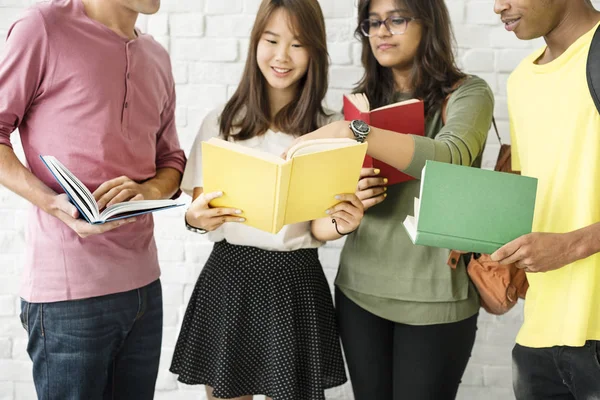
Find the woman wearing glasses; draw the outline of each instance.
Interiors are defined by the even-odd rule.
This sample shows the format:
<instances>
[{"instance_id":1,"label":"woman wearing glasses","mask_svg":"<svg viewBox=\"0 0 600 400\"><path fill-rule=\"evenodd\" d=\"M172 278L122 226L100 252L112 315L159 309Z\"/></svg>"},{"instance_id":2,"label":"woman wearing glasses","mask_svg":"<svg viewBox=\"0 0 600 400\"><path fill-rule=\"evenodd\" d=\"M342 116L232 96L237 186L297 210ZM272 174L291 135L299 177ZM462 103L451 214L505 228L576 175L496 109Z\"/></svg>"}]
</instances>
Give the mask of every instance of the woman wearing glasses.
<instances>
[{"instance_id":1,"label":"woman wearing glasses","mask_svg":"<svg viewBox=\"0 0 600 400\"><path fill-rule=\"evenodd\" d=\"M342 252L336 286L337 317L356 400L421 399L454 399L474 343L479 305L478 295L469 280L462 259L455 271L447 266L448 250L413 245L401 225L407 214L413 215L413 199L419 196L420 175L426 160L478 166L491 122L494 103L492 91L482 79L462 73L455 64L452 48L452 35L448 12L444 0L359 0L359 25L356 32L363 45L362 58L365 74L355 91L366 93L373 108L412 98L424 99L426 116L425 137L398 134L355 122L352 130L349 121L335 122L301 138L301 140L329 137L347 137L368 140L368 153L417 179L387 187L374 169L364 169L357 193L367 211L359 228L348 236Z\"/></svg>"}]
</instances>

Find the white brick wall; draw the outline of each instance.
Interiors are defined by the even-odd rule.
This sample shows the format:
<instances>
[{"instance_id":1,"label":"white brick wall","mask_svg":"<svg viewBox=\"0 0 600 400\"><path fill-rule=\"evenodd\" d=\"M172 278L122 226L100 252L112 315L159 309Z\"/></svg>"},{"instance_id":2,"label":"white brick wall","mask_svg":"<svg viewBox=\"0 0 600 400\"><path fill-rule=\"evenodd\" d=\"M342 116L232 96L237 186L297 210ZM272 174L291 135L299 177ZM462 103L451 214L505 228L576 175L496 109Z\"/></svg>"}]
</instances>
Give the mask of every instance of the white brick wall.
<instances>
[{"instance_id":1,"label":"white brick wall","mask_svg":"<svg viewBox=\"0 0 600 400\"><path fill-rule=\"evenodd\" d=\"M163 0L161 12L154 16L140 18L139 26L155 36L171 53L178 93L177 120L182 145L188 151L204 115L231 95L241 74L248 43L247 37L260 0ZM25 250L23 220L26 203L0 186L0 400L22 400L35 398L31 375L31 367L26 351L26 337L18 319L18 296L19 278ZM184 310L197 276L210 250L210 245L197 235L190 234L183 228L181 210L156 215L156 233L163 275L165 313L163 351L156 398L173 400L204 399L204 389L180 384L167 370ZM454 24L459 48L459 62L466 71L478 74L489 82L496 95L496 115L503 139L508 142L508 129L506 105L506 82L508 75L521 58L540 44L539 40L533 43L521 42L505 31L492 11L492 1L447 0ZM514 338L522 319L522 306L507 315L496 317L481 313L475 349L459 394L459 399L512 399L510 353ZM338 110L341 106L341 94L350 89L360 76L360 47L353 39L355 0L320 0L327 20L329 46L332 60L331 89L327 97L328 106ZM33 4L36 0L0 0L0 36L4 37L11 23L27 5ZM335 277L340 243L332 243L321 250L322 260L330 282ZM328 399L352 400L350 385L328 391ZM495 135L490 135L484 166L491 166L498 150ZM19 154L18 137L14 135L14 141Z\"/></svg>"}]
</instances>

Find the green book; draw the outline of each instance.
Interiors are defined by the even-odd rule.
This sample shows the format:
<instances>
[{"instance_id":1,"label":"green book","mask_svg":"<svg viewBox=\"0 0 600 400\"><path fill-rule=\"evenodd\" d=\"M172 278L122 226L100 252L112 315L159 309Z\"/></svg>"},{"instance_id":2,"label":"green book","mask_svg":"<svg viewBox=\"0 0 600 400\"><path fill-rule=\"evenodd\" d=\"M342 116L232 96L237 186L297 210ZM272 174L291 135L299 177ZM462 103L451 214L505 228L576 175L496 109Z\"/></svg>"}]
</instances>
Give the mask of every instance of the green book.
<instances>
[{"instance_id":1,"label":"green book","mask_svg":"<svg viewBox=\"0 0 600 400\"><path fill-rule=\"evenodd\" d=\"M518 175L431 161L427 161L422 173L419 199L415 199L414 216L407 216L404 222L404 226L414 244L471 252L490 254L507 243L525 234L531 233L537 188L537 179Z\"/></svg>"}]
</instances>

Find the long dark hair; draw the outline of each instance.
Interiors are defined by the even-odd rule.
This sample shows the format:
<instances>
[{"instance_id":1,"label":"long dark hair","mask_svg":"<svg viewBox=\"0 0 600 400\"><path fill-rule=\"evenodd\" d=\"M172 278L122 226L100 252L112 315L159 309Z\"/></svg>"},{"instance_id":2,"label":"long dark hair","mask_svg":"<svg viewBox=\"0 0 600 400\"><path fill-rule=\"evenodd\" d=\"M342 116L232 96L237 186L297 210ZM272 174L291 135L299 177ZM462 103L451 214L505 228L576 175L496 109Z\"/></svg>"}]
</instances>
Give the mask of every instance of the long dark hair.
<instances>
[{"instance_id":1,"label":"long dark hair","mask_svg":"<svg viewBox=\"0 0 600 400\"><path fill-rule=\"evenodd\" d=\"M422 25L422 36L413 65L411 74L412 92L413 97L424 100L426 116L440 107L447 95L453 91L456 84L466 76L456 65L453 49L454 38L451 26L449 14L444 0L396 0L399 6L407 9L413 17L417 18ZM355 32L355 36L362 42L362 62L365 72L355 91L357 93L366 93L372 107L380 107L392 103L396 89L391 69L381 66L373 55L368 38L363 35L358 27ZM358 23L369 18L370 0L359 0Z\"/></svg>"},{"instance_id":2,"label":"long dark hair","mask_svg":"<svg viewBox=\"0 0 600 400\"><path fill-rule=\"evenodd\" d=\"M318 128L320 117L325 115L322 103L328 87L328 75L329 59L327 50L325 22L318 0L262 0L252 31L248 54L242 79L236 91L225 107L220 119L220 132L227 139L232 136L237 140L243 140L264 134L272 125L284 132L295 135L305 134ZM271 16L280 7L288 12L298 39L307 50L310 58L307 73L299 83L299 92L295 99L280 110L275 116L271 116L266 81L257 64L257 47ZM240 130L235 136L231 133L234 128Z\"/></svg>"}]
</instances>

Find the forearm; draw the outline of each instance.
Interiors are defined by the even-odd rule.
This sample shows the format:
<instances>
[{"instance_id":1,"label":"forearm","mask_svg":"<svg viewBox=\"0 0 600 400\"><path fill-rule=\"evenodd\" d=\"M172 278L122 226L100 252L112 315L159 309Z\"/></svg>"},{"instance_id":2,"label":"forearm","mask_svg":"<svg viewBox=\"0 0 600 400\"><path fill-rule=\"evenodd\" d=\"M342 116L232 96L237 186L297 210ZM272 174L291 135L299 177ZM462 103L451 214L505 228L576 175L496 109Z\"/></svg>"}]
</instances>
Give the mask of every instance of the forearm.
<instances>
[{"instance_id":1,"label":"forearm","mask_svg":"<svg viewBox=\"0 0 600 400\"><path fill-rule=\"evenodd\" d=\"M596 223L587 227L565 234L569 243L569 247L572 251L573 262L589 257L600 252L600 223Z\"/></svg>"},{"instance_id":2,"label":"forearm","mask_svg":"<svg viewBox=\"0 0 600 400\"><path fill-rule=\"evenodd\" d=\"M335 240L343 237L336 232L334 224L331 222L331 218L327 217L322 219L313 220L311 223L311 232L313 237L318 240L324 242Z\"/></svg>"},{"instance_id":3,"label":"forearm","mask_svg":"<svg viewBox=\"0 0 600 400\"><path fill-rule=\"evenodd\" d=\"M368 148L367 153L372 157L400 170L406 169L411 163L415 154L415 143L412 135L406 134L399 134L395 132L377 128L371 126L371 131L367 138Z\"/></svg>"},{"instance_id":4,"label":"forearm","mask_svg":"<svg viewBox=\"0 0 600 400\"><path fill-rule=\"evenodd\" d=\"M370 156L384 162L389 165L401 170L407 168L413 159L415 147L412 135L404 134L399 134L395 132L378 128L372 126L366 140L368 144L367 153ZM332 123L337 125L329 132L335 132L337 137L354 139L354 135L349 126L349 121L339 121ZM324 137L329 137L330 133L324 130Z\"/></svg>"},{"instance_id":5,"label":"forearm","mask_svg":"<svg viewBox=\"0 0 600 400\"><path fill-rule=\"evenodd\" d=\"M5 145L0 145L0 185L4 186L10 190L51 215L55 215L52 208L53 200L57 194L34 175L21 163L11 148Z\"/></svg>"},{"instance_id":6,"label":"forearm","mask_svg":"<svg viewBox=\"0 0 600 400\"><path fill-rule=\"evenodd\" d=\"M161 168L163 169L158 169L156 175L142 184L147 190L148 195L146 200L150 200L169 199L178 191L182 176L182 174L177 170L173 168Z\"/></svg>"}]
</instances>

